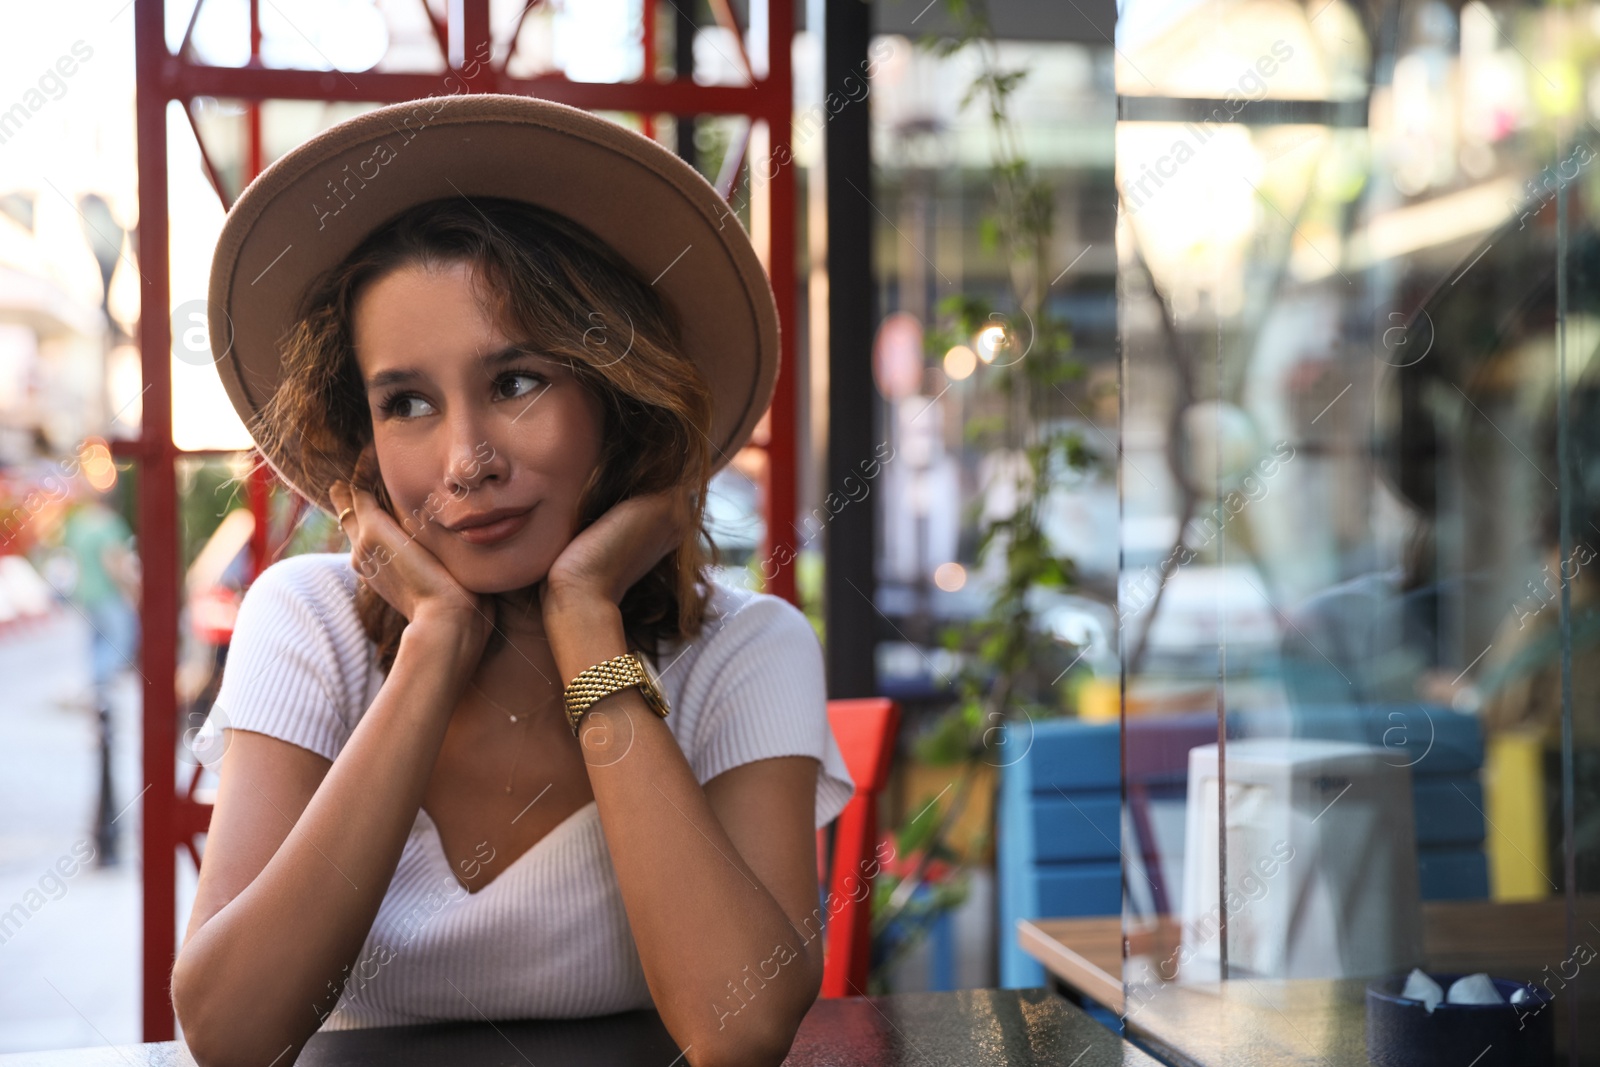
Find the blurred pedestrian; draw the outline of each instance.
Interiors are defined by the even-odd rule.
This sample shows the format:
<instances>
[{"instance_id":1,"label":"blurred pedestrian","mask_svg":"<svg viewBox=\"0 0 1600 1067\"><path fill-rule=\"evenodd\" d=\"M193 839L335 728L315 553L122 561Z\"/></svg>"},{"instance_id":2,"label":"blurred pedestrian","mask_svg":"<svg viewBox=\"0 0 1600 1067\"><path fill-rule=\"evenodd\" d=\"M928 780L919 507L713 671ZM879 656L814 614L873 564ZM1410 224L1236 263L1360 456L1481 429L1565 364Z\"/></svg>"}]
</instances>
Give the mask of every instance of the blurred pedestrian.
<instances>
[{"instance_id":1,"label":"blurred pedestrian","mask_svg":"<svg viewBox=\"0 0 1600 1067\"><path fill-rule=\"evenodd\" d=\"M111 684L122 670L135 669L140 639L139 624L140 573L132 530L119 512L106 503L110 490L103 492L80 473L71 482L70 502L62 522L61 543L76 563L76 578L68 597L90 627L90 667L92 694L100 729L101 785L95 830L101 867L117 863L116 837L111 825L115 815L112 775Z\"/></svg>"}]
</instances>

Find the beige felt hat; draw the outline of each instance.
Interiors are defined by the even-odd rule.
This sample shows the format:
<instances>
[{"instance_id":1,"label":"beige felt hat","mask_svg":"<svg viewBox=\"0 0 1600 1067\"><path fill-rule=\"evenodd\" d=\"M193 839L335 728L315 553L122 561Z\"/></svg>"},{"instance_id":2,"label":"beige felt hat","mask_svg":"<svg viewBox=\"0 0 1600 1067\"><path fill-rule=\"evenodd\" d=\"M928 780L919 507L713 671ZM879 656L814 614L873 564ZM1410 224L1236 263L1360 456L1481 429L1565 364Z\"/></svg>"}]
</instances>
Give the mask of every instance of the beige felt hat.
<instances>
[{"instance_id":1,"label":"beige felt hat","mask_svg":"<svg viewBox=\"0 0 1600 1067\"><path fill-rule=\"evenodd\" d=\"M773 396L779 364L779 326L772 288L750 240L726 202L692 166L653 141L606 119L568 105L516 95L466 94L424 98L378 108L326 129L273 162L246 188L227 214L213 257L208 296L209 337L219 374L233 404L246 425L279 385L279 342L289 330L300 296L315 276L342 261L372 230L414 204L449 196L498 196L526 201L566 216L596 234L657 288L680 317L686 353L698 363L712 390L713 465L720 469L747 440ZM327 488L284 481L317 506L327 507ZM282 477L284 467L262 446L266 462Z\"/></svg>"}]
</instances>

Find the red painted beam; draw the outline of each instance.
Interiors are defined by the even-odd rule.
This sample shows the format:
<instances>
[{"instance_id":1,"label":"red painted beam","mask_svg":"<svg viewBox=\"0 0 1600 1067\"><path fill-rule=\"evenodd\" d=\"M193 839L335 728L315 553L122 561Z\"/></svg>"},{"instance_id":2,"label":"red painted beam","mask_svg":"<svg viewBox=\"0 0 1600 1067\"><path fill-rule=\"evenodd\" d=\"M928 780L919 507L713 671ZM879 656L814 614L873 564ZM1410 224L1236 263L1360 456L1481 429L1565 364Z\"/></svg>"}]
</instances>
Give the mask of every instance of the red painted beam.
<instances>
[{"instance_id":1,"label":"red painted beam","mask_svg":"<svg viewBox=\"0 0 1600 1067\"><path fill-rule=\"evenodd\" d=\"M446 32L444 40L447 67L458 70L472 69L474 73L469 79L468 92L493 92L493 72L487 60L491 59L492 35L490 29L489 0L448 0L446 7ZM485 61L474 62L480 54Z\"/></svg>"},{"instance_id":2,"label":"red painted beam","mask_svg":"<svg viewBox=\"0 0 1600 1067\"><path fill-rule=\"evenodd\" d=\"M188 99L199 96L252 100L287 99L327 101L389 103L469 91L465 78L458 72L424 73L396 72L342 72L214 67L187 63L171 57L162 64L156 90L168 99ZM539 97L590 110L631 111L676 114L751 114L771 119L781 112L787 124L791 97L778 92L773 78L751 86L717 86L696 84L691 78L613 83L573 82L556 73L529 78L492 76L492 84L481 90Z\"/></svg>"},{"instance_id":3,"label":"red painted beam","mask_svg":"<svg viewBox=\"0 0 1600 1067\"><path fill-rule=\"evenodd\" d=\"M143 677L141 854L143 883L142 1028L144 1042L171 1040L175 1030L170 998L170 977L175 955L176 688L179 568L175 460L171 421L172 412L167 147L165 100L150 98L155 73L168 61L162 0L141 0L134 8L138 98L136 118L139 214L138 240L142 314L138 324L144 392L141 429L137 527L142 570L140 671Z\"/></svg>"},{"instance_id":4,"label":"red painted beam","mask_svg":"<svg viewBox=\"0 0 1600 1067\"><path fill-rule=\"evenodd\" d=\"M178 797L174 806L173 826L178 840L182 840L203 834L208 830L213 808L211 804L192 800L186 797Z\"/></svg>"}]
</instances>

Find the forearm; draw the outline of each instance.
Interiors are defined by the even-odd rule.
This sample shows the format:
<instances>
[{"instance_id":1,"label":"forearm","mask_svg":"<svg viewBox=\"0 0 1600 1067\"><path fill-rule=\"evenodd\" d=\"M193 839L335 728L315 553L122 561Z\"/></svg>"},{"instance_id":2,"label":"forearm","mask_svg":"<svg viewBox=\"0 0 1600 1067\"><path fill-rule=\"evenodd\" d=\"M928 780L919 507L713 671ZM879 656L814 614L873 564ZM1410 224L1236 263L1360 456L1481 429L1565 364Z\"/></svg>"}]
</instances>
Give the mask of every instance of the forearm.
<instances>
[{"instance_id":1,"label":"forearm","mask_svg":"<svg viewBox=\"0 0 1600 1067\"><path fill-rule=\"evenodd\" d=\"M666 722L652 714L638 690L629 688L599 701L579 724L585 760L618 883L647 981L664 1023L692 1064L733 1062L751 1064L780 1059L816 993L821 947L807 941L733 846ZM612 607L584 603L555 615L549 641L565 684L587 666L627 651L620 614Z\"/></svg>"},{"instance_id":2,"label":"forearm","mask_svg":"<svg viewBox=\"0 0 1600 1067\"><path fill-rule=\"evenodd\" d=\"M464 677L449 637L428 629L408 630L387 680L278 850L249 885L206 922L183 947L173 973L173 997L190 1044L218 1062L269 1062L287 1049L302 1046L336 1003L347 970L356 960L390 882L418 810Z\"/></svg>"}]
</instances>

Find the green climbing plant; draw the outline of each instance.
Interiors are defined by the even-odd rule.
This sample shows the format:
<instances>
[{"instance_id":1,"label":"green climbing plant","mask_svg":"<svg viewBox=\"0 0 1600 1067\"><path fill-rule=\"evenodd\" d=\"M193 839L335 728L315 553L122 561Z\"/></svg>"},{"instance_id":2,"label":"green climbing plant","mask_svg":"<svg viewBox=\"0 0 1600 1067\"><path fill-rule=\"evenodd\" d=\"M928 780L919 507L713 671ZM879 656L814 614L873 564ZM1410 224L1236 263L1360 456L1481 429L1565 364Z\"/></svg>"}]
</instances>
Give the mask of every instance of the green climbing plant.
<instances>
[{"instance_id":1,"label":"green climbing plant","mask_svg":"<svg viewBox=\"0 0 1600 1067\"><path fill-rule=\"evenodd\" d=\"M964 431L969 445L1010 458L996 468L1014 481L1016 507L1008 514L983 520L978 501L966 519L980 528L976 554L981 569L999 557L999 577L979 618L943 629L941 643L960 665L950 682L954 700L914 743L914 754L921 763L955 769L948 802L941 807L934 796L915 800L916 812L894 830L898 863L874 884L874 936L880 939L872 985L883 992L888 971L919 942L936 918L967 899L970 864L982 847L957 850L950 836L988 766L1003 767L1017 757L1018 724L1072 712L1073 650L1040 630L1040 591L1065 591L1077 584L1074 562L1054 548L1044 526L1046 501L1068 474L1097 464L1079 432L1056 414L1065 386L1084 377L1085 367L1074 355L1070 323L1048 309L1055 213L1054 188L1035 173L1022 152L1010 104L1029 71L1003 65L984 0L943 0L955 33L921 38L917 46L945 59L973 49L979 67L962 100L962 110L977 101L985 110L994 145L990 170L994 197L979 223L980 245L1009 266L1009 291L1001 301L962 291L939 300L936 321L925 333L927 355L940 356L953 346L981 340L978 388L995 394L1002 413L969 420Z\"/></svg>"}]
</instances>

